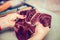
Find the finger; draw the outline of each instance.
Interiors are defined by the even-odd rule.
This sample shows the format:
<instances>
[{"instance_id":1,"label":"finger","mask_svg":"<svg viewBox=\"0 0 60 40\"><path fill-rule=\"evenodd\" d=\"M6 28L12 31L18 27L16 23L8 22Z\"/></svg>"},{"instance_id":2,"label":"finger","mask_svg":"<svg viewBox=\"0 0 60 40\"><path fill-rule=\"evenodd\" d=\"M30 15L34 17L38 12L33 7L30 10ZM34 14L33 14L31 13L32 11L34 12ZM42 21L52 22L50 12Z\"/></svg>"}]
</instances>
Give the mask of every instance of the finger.
<instances>
[{"instance_id":1,"label":"finger","mask_svg":"<svg viewBox=\"0 0 60 40\"><path fill-rule=\"evenodd\" d=\"M21 11L30 10L32 8L30 7L24 7L26 8L22 8L17 12L19 13Z\"/></svg>"},{"instance_id":2,"label":"finger","mask_svg":"<svg viewBox=\"0 0 60 40\"><path fill-rule=\"evenodd\" d=\"M48 33L50 29L48 28L50 27L45 27L41 24L38 22L36 24L35 34L34 32L33 36L28 40L33 40L37 39L38 40L42 40Z\"/></svg>"},{"instance_id":3,"label":"finger","mask_svg":"<svg viewBox=\"0 0 60 40\"><path fill-rule=\"evenodd\" d=\"M20 15L16 13L14 13L7 15L5 18L8 20L16 20L16 18L20 18L22 19L26 18L22 15Z\"/></svg>"},{"instance_id":4,"label":"finger","mask_svg":"<svg viewBox=\"0 0 60 40\"><path fill-rule=\"evenodd\" d=\"M22 19L26 18L26 16L22 15L16 14L16 17Z\"/></svg>"}]
</instances>

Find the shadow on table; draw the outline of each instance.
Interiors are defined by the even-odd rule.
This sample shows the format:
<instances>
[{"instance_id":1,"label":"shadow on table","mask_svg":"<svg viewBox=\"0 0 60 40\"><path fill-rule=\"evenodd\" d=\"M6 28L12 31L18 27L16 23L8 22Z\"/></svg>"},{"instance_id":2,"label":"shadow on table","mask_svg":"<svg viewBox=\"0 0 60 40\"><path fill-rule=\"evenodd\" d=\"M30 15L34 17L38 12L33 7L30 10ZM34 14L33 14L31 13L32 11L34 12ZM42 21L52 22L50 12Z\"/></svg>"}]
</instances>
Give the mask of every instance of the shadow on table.
<instances>
[{"instance_id":1,"label":"shadow on table","mask_svg":"<svg viewBox=\"0 0 60 40\"><path fill-rule=\"evenodd\" d=\"M1 29L0 34L2 34L6 32L11 32L15 30L12 28L6 28L2 30Z\"/></svg>"}]
</instances>

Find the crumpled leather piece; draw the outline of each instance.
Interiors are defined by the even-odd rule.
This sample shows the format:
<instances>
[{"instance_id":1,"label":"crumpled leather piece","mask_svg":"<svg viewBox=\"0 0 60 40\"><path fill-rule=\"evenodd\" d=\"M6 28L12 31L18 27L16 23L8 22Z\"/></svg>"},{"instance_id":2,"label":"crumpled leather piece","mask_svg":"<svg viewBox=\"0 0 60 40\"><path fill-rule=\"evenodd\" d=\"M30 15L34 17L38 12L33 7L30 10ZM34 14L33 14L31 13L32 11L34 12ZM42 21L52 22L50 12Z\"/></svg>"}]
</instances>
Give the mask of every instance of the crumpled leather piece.
<instances>
[{"instance_id":1,"label":"crumpled leather piece","mask_svg":"<svg viewBox=\"0 0 60 40\"><path fill-rule=\"evenodd\" d=\"M50 26L48 27L51 28L51 15L50 15L43 13L36 13L36 9L33 9L29 10L21 11L19 14L27 16L26 17L25 19L19 19L19 17L16 21L15 25L15 29L16 27L15 32L18 39L19 40L27 40L32 37L35 32L36 25L35 24L37 21L41 23L43 26L44 27ZM17 28L19 30L16 31ZM25 13L26 14L24 14L24 13Z\"/></svg>"}]
</instances>

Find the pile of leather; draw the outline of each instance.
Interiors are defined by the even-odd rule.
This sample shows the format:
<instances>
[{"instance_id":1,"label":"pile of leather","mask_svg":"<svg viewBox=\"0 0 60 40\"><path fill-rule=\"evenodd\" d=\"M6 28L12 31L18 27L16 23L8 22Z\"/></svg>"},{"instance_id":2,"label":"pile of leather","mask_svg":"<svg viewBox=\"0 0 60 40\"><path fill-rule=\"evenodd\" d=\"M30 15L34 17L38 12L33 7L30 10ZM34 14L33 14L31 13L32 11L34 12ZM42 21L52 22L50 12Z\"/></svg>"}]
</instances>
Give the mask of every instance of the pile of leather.
<instances>
[{"instance_id":1,"label":"pile of leather","mask_svg":"<svg viewBox=\"0 0 60 40\"><path fill-rule=\"evenodd\" d=\"M27 17L25 19L21 19L17 18L15 25L15 32L18 39L19 40L27 40L32 37L35 32L36 24L35 26L36 22L39 22L45 27L49 26L50 29L51 25L51 16L47 14L43 13L38 13L37 14L36 9L31 9L29 10L25 10L20 12L20 13L18 14L23 15Z\"/></svg>"}]
</instances>

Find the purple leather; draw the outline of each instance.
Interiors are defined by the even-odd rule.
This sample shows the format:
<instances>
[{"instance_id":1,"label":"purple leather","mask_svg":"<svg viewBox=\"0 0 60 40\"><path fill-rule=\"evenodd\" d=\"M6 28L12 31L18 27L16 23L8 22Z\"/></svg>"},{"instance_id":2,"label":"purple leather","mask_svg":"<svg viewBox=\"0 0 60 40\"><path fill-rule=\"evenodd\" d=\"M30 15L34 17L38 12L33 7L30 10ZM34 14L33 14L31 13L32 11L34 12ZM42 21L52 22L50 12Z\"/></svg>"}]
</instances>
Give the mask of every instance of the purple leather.
<instances>
[{"instance_id":1,"label":"purple leather","mask_svg":"<svg viewBox=\"0 0 60 40\"><path fill-rule=\"evenodd\" d=\"M17 32L15 28L15 32L18 39L19 40L27 40L32 37L35 32L36 25L35 24L37 21L41 23L43 26L44 27L50 26L48 27L51 28L51 15L45 14L46 13L41 14L43 13L37 13L37 15L35 9L30 9L32 10L28 10L20 12L21 16L22 15L26 15L26 18L24 19L19 19L19 18L16 20L15 27L16 28L19 30ZM24 13L25 13L26 14L24 14ZM35 16L34 17L34 15L35 15ZM32 17L33 17L33 18L32 19ZM29 22L31 23L28 23Z\"/></svg>"}]
</instances>

